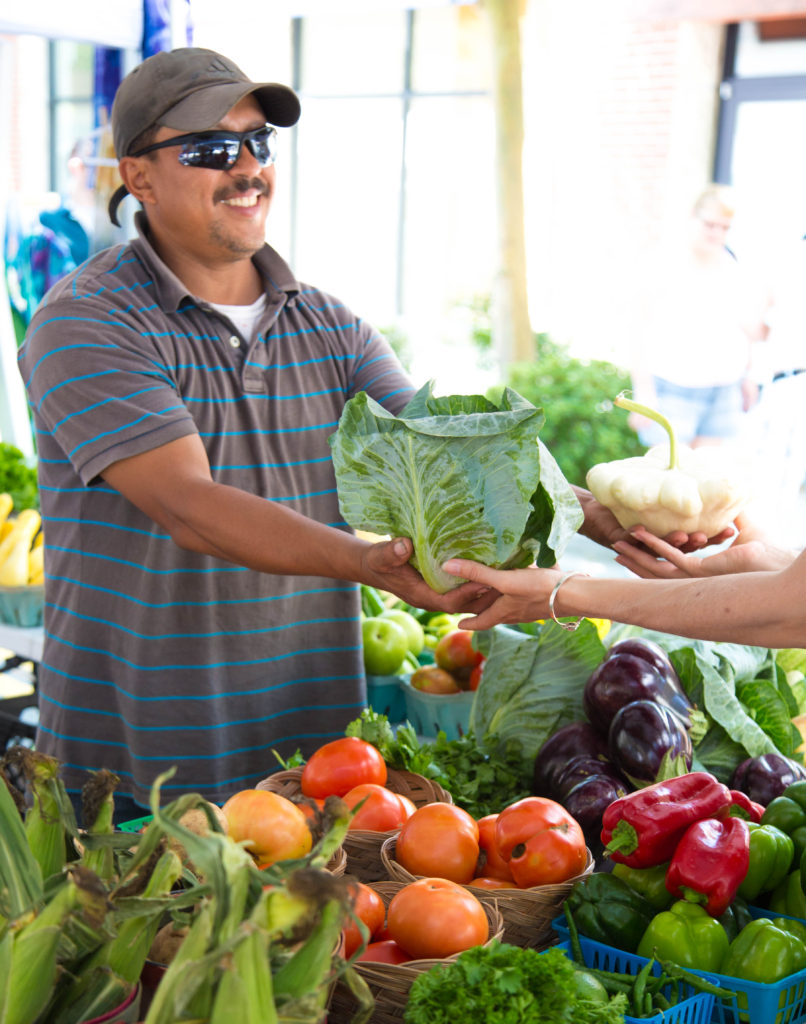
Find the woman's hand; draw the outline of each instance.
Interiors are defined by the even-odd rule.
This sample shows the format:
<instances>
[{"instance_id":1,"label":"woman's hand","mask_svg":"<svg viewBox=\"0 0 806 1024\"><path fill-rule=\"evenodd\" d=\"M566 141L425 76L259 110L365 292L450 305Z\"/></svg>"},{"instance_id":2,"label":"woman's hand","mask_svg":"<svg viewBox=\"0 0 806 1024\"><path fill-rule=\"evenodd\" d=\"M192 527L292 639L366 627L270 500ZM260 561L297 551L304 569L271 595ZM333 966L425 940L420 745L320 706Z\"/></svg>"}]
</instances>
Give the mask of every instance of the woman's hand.
<instances>
[{"instance_id":1,"label":"woman's hand","mask_svg":"<svg viewBox=\"0 0 806 1024\"><path fill-rule=\"evenodd\" d=\"M617 541L613 546L617 553L615 561L642 578L669 579L704 577L745 572L778 570L790 565L794 558L793 553L773 546L759 537L748 535L743 539L741 527L735 542L729 547L711 556L703 557L687 554L639 526L630 531L636 543Z\"/></svg>"},{"instance_id":2,"label":"woman's hand","mask_svg":"<svg viewBox=\"0 0 806 1024\"><path fill-rule=\"evenodd\" d=\"M499 596L488 607L471 618L460 621L459 627L464 629L483 630L499 624L515 624L547 618L549 614L548 601L551 592L561 573L555 570L534 568L510 570L495 570L474 561L462 559L452 559L442 564L445 571L474 583L487 585L491 593L498 592Z\"/></svg>"}]
</instances>

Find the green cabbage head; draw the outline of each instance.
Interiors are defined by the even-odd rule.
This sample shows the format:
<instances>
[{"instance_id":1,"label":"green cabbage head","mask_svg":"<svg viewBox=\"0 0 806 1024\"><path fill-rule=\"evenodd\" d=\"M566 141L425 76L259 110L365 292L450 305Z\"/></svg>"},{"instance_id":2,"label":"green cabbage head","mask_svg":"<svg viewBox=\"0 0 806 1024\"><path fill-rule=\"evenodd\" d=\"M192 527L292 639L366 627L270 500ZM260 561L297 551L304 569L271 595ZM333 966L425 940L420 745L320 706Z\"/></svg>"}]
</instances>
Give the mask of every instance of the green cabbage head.
<instances>
[{"instance_id":1,"label":"green cabbage head","mask_svg":"<svg viewBox=\"0 0 806 1024\"><path fill-rule=\"evenodd\" d=\"M513 390L505 388L498 406L481 395L433 396L433 380L419 390L398 417L390 413L362 391L346 403L336 433L330 437L341 512L350 527L379 534L410 537L414 546L412 562L432 589L443 594L462 581L442 571L441 564L450 557L466 557L495 568L520 568L535 562L542 567L554 565L584 518L575 494L538 434L545 420L543 412Z\"/></svg>"}]
</instances>

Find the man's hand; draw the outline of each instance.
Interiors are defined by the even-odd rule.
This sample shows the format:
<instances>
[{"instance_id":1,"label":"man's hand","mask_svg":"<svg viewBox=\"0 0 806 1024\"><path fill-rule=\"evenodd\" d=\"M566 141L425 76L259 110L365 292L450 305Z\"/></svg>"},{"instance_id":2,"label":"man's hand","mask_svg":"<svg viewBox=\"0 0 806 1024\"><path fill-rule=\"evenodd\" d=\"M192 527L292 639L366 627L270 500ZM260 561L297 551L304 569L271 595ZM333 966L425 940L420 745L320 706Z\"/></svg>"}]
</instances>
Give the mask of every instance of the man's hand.
<instances>
[{"instance_id":1,"label":"man's hand","mask_svg":"<svg viewBox=\"0 0 806 1024\"><path fill-rule=\"evenodd\" d=\"M634 532L625 530L619 523L611 511L596 500L590 492L580 488L574 487L577 498L580 502L585 518L579 532L583 535L605 547L615 547L618 542L625 542L635 548ZM721 544L734 534L735 530L729 526L718 535L711 538L700 532L689 534L682 531L674 531L664 538L667 544L685 553L699 550L705 546Z\"/></svg>"},{"instance_id":2,"label":"man's hand","mask_svg":"<svg viewBox=\"0 0 806 1024\"><path fill-rule=\"evenodd\" d=\"M460 585L445 594L439 594L428 586L420 574L409 562L413 552L412 542L405 538L398 538L388 541L378 542L367 547L364 559L367 583L393 594L414 607L430 611L459 612L477 614L494 602L499 595L496 591L483 584L468 582Z\"/></svg>"}]
</instances>

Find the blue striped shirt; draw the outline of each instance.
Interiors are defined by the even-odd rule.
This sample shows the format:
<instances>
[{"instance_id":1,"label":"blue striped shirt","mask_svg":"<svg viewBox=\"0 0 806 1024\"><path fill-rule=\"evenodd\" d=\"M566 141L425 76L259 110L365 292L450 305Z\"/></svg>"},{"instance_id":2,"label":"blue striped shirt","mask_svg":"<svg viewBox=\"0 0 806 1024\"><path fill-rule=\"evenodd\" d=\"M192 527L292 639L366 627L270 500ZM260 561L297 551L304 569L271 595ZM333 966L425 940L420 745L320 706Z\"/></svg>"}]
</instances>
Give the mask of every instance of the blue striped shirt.
<instances>
[{"instance_id":1,"label":"blue striped shirt","mask_svg":"<svg viewBox=\"0 0 806 1024\"><path fill-rule=\"evenodd\" d=\"M362 389L396 413L412 395L409 381L384 338L330 295L298 282L282 258L267 245L253 259L265 282L267 302L254 343L240 337L230 321L188 291L151 248L138 214L139 238L98 254L52 288L37 311L21 348L19 366L34 414L45 544L45 640L39 678L41 724L36 746L61 760L69 788L80 788L89 769L109 768L121 777L119 791L145 804L154 776L174 766L177 772L163 788L167 798L192 790L220 803L236 790L253 786L278 766L271 749L286 757L299 748L305 753L340 734L365 703L356 585L345 580L267 575L177 547L165 531L105 483L100 475L115 462L196 432L207 450L213 479L280 503L324 524L343 529L328 442L347 400Z\"/></svg>"}]
</instances>

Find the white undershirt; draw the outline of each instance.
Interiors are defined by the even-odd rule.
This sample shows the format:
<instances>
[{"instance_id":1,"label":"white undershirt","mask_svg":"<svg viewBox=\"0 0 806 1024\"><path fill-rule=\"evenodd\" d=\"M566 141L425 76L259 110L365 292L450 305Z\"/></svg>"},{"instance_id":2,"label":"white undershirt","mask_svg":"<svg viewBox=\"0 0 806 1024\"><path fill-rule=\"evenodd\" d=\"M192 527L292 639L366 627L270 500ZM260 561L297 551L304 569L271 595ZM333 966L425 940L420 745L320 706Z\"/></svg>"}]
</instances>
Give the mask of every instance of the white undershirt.
<instances>
[{"instance_id":1,"label":"white undershirt","mask_svg":"<svg viewBox=\"0 0 806 1024\"><path fill-rule=\"evenodd\" d=\"M257 324L266 307L266 294L262 292L258 299L250 305L227 305L215 303L209 303L212 307L230 319L240 333L250 345L257 333Z\"/></svg>"}]
</instances>

